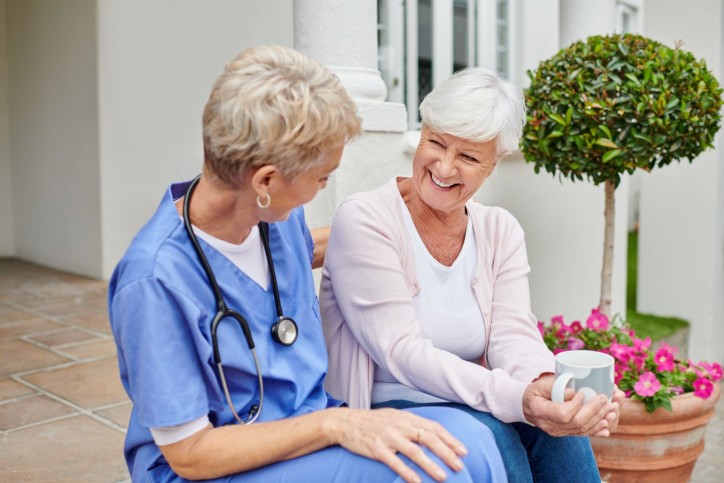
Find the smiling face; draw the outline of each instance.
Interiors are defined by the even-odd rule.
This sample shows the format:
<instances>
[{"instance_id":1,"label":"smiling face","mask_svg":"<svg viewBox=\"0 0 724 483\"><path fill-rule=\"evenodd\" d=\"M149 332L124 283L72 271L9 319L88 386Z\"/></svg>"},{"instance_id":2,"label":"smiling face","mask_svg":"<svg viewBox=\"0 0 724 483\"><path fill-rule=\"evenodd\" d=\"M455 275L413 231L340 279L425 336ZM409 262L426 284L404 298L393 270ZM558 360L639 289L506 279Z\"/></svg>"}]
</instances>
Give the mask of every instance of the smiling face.
<instances>
[{"instance_id":1,"label":"smiling face","mask_svg":"<svg viewBox=\"0 0 724 483\"><path fill-rule=\"evenodd\" d=\"M433 132L428 126L423 125L419 144L413 159L413 173L412 180L413 190L420 199L432 209L445 212L452 212L462 207L475 193L493 170L499 159L494 140L483 142L473 142L452 135Z\"/></svg>"}]
</instances>

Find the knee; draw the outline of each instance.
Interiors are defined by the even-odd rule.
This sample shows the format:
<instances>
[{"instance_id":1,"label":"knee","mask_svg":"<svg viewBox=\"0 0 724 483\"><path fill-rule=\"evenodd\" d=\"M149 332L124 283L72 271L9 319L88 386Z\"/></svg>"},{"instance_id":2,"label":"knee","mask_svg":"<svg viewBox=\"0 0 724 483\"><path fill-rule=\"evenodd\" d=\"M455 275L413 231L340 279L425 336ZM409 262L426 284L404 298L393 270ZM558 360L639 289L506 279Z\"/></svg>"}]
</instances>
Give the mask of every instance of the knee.
<instances>
[{"instance_id":1,"label":"knee","mask_svg":"<svg viewBox=\"0 0 724 483\"><path fill-rule=\"evenodd\" d=\"M465 446L468 454L462 458L465 466L464 471L448 475L453 478L447 480L451 482L466 481L479 482L506 481L502 459L491 430L472 416L460 410L442 407L435 407L431 408L420 408L420 415L437 421Z\"/></svg>"}]
</instances>

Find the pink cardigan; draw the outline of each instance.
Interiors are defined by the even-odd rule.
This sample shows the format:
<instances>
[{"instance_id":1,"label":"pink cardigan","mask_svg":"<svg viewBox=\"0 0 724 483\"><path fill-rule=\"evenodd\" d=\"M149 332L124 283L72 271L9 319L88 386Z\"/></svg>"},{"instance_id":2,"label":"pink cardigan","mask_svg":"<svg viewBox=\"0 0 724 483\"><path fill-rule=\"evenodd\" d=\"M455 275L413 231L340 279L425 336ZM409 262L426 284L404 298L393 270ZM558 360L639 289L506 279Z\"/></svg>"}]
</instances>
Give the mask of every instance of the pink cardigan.
<instances>
[{"instance_id":1,"label":"pink cardigan","mask_svg":"<svg viewBox=\"0 0 724 483\"><path fill-rule=\"evenodd\" d=\"M369 408L375 367L378 363L402 383L437 397L488 412L505 422L524 422L522 396L527 385L542 373L554 371L553 356L543 343L537 328L537 320L531 312L527 275L530 270L527 260L523 231L513 216L501 208L484 206L471 200L466 204L478 245L478 264L473 282L473 289L485 321L486 339L485 366L465 361L446 351L435 348L431 341L422 337L411 300L419 291L414 265L412 242L403 221L396 179L375 190L351 196L340 205L336 213L327 250L320 293L321 312L329 355L329 371L325 386L332 396L347 401L351 407Z\"/></svg>"}]
</instances>

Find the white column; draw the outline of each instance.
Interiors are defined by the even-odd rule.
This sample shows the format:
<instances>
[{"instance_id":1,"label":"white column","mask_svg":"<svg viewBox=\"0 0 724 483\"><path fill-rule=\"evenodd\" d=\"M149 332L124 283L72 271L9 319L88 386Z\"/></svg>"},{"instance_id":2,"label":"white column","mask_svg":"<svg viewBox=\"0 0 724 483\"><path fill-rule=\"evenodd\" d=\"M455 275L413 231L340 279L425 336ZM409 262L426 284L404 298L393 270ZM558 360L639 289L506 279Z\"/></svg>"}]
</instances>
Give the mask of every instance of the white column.
<instances>
[{"instance_id":1,"label":"white column","mask_svg":"<svg viewBox=\"0 0 724 483\"><path fill-rule=\"evenodd\" d=\"M376 2L372 0L356 0L352 2L341 2L337 0L294 0L294 44L296 48L327 66L339 77L345 87L356 102L366 131L404 132L407 127L405 107L401 104L385 102L386 88L378 69L377 48L377 17Z\"/></svg>"}]
</instances>

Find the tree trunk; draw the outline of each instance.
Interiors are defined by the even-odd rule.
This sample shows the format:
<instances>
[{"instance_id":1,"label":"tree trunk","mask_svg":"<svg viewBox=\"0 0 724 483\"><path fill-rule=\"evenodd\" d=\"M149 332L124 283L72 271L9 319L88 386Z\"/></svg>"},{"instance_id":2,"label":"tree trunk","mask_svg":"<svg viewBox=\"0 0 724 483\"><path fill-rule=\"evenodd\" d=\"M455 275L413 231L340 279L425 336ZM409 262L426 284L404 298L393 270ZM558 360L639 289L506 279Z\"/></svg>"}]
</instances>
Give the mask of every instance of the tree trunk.
<instances>
[{"instance_id":1,"label":"tree trunk","mask_svg":"<svg viewBox=\"0 0 724 483\"><path fill-rule=\"evenodd\" d=\"M601 276L601 287L599 308L601 312L610 318L611 314L612 294L611 296L612 278L614 237L614 225L615 211L614 206L615 200L614 196L615 188L614 182L606 180L605 183L605 203L604 218L605 222L604 239L603 262Z\"/></svg>"}]
</instances>

